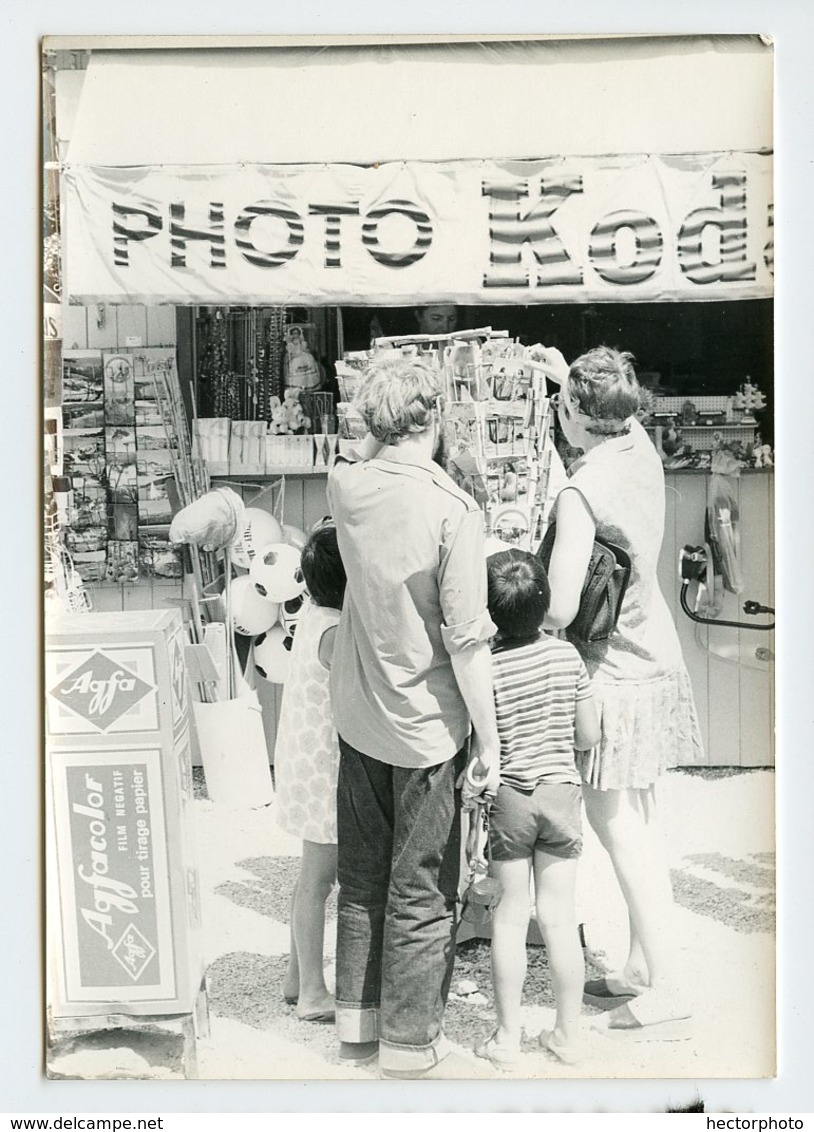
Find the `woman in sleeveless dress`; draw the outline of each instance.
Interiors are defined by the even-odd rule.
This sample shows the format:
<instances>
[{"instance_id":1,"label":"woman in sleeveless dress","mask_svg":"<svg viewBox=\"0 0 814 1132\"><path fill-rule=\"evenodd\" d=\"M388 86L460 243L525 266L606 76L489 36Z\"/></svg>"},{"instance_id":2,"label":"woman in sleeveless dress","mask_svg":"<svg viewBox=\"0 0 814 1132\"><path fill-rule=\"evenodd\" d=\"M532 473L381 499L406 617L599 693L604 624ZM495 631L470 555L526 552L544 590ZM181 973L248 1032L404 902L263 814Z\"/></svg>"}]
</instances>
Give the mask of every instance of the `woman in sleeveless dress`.
<instances>
[{"instance_id":1,"label":"woman in sleeveless dress","mask_svg":"<svg viewBox=\"0 0 814 1132\"><path fill-rule=\"evenodd\" d=\"M634 415L639 406L640 390L629 355L602 346L581 356L568 368L558 351L544 351L549 376L562 385L555 398L560 426L569 444L584 453L570 468L568 481L555 502L556 537L549 568L552 599L547 626L565 629L575 617L594 537L598 535L626 550L631 560L631 575L616 628L608 640L590 643L574 641L589 671L601 717L600 745L580 757L587 816L610 858L627 904L630 926L630 950L624 968L586 984L586 996L614 1008L603 1017L608 1028L637 1030L640 1037L682 1037L690 1011L674 970L672 917L674 909L668 868L662 856L657 822L656 785L666 769L704 760L691 686L672 617L657 582L657 565L664 530L665 496L663 466L654 446Z\"/></svg>"}]
</instances>

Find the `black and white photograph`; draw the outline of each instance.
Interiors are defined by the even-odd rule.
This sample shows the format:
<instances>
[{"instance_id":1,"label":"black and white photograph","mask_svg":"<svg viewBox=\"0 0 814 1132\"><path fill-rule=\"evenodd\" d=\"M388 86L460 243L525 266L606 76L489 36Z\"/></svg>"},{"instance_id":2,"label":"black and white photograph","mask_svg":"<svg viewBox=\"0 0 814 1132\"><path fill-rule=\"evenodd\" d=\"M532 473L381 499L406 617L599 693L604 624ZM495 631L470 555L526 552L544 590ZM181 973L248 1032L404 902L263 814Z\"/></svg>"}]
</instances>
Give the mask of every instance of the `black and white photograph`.
<instances>
[{"instance_id":1,"label":"black and white photograph","mask_svg":"<svg viewBox=\"0 0 814 1132\"><path fill-rule=\"evenodd\" d=\"M372 1098L434 1082L465 1112L467 1087L545 1112L582 1083L587 1111L636 1111L619 1090L669 1083L661 1112L711 1087L730 1111L785 1072L783 932L783 799L794 742L778 712L783 633L778 532L789 538L779 380L775 262L779 57L772 30L757 23L730 31L299 36L42 35L41 56L42 500L41 1077L53 1089L145 1082L188 1090L299 1082Z\"/></svg>"},{"instance_id":2,"label":"black and white photograph","mask_svg":"<svg viewBox=\"0 0 814 1132\"><path fill-rule=\"evenodd\" d=\"M764 36L737 35L279 47L216 48L43 43L46 124L56 160L65 402L102 397L105 426L65 432L68 471L106 458L113 530L55 522L48 539L78 559L84 601L72 608L68 559L47 590L46 651L59 675L47 686L48 1074L62 1078L388 1079L771 1077L775 1071L774 607L773 46ZM138 524L165 524L184 574L163 580L133 540ZM199 406L227 422L229 473L211 471L201 451ZM409 130L385 130L376 94L396 84L412 92ZM261 132L213 112L225 97L280 108ZM326 461L303 395L320 391L338 428ZM314 80L331 86L334 128L304 129ZM427 118L439 89L458 107L489 101L495 115ZM118 655L124 645L150 658L147 679ZM353 398L337 382L337 361L357 371ZM518 88L530 94L526 116L505 115ZM680 82L702 115L665 97ZM648 96L651 107L631 120L625 108ZM281 609L304 594L294 626Z\"/></svg>"}]
</instances>

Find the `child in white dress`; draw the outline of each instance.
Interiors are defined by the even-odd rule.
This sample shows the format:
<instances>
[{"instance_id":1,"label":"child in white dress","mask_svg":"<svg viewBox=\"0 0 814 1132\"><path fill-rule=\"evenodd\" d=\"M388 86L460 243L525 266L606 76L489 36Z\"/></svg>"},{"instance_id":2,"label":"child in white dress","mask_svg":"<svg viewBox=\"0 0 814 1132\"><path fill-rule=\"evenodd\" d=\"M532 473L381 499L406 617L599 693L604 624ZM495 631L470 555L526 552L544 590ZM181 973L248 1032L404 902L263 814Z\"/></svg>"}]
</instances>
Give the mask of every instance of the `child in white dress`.
<instances>
[{"instance_id":1,"label":"child in white dress","mask_svg":"<svg viewBox=\"0 0 814 1132\"><path fill-rule=\"evenodd\" d=\"M277 793L276 817L280 828L303 839L302 862L291 905L291 948L283 992L287 1002L296 1005L298 1017L305 1021L334 1022L334 1001L324 981L323 952L326 901L336 881L337 856L336 792L339 761L338 740L331 713L329 675L335 633L343 600L346 580L333 523L325 520L313 530L302 552L301 565L310 598L303 607L294 635L289 676L285 684L275 750L275 773Z\"/></svg>"}]
</instances>

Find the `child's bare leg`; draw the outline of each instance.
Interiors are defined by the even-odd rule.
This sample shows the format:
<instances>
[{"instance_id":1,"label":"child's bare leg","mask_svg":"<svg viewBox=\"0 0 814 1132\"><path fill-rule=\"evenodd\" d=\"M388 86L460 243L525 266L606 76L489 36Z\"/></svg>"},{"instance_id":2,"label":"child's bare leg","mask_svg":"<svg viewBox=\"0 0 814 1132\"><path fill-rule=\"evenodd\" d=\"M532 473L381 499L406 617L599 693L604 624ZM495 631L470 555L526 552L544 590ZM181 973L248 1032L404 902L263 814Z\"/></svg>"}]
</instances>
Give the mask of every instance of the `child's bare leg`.
<instances>
[{"instance_id":1,"label":"child's bare leg","mask_svg":"<svg viewBox=\"0 0 814 1132\"><path fill-rule=\"evenodd\" d=\"M306 840L303 844L302 863L293 903L292 929L299 975L299 992L297 1012L300 1016L333 1008L333 1000L324 981L323 954L325 918L325 903L336 880L337 845L311 842Z\"/></svg>"},{"instance_id":2,"label":"child's bare leg","mask_svg":"<svg viewBox=\"0 0 814 1132\"><path fill-rule=\"evenodd\" d=\"M495 1039L498 1046L519 1047L521 1037L520 1016L521 999L527 964L526 939L530 914L530 859L502 861L492 860L491 873L500 882L501 892L499 902L492 916L492 947L491 952L492 974L498 1023Z\"/></svg>"},{"instance_id":3,"label":"child's bare leg","mask_svg":"<svg viewBox=\"0 0 814 1132\"><path fill-rule=\"evenodd\" d=\"M299 967L294 932L294 910L297 892L297 884L295 884L289 906L290 943L289 958L286 973L283 984L283 996L287 1001L296 1002L299 995Z\"/></svg>"},{"instance_id":4,"label":"child's bare leg","mask_svg":"<svg viewBox=\"0 0 814 1132\"><path fill-rule=\"evenodd\" d=\"M556 1005L556 1022L552 1037L555 1046L572 1047L578 1040L584 977L584 961L578 928L575 901L577 858L562 858L535 849L534 868L537 921L546 946Z\"/></svg>"}]
</instances>

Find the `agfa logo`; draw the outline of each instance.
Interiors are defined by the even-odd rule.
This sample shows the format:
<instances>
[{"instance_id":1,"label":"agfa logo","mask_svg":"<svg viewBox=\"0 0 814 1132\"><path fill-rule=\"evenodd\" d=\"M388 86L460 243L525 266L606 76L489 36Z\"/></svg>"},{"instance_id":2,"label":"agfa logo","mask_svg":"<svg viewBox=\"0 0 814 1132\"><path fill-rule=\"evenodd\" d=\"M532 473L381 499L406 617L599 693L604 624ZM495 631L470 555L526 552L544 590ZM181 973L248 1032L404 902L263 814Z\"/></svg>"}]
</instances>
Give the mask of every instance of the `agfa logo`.
<instances>
[{"instance_id":1,"label":"agfa logo","mask_svg":"<svg viewBox=\"0 0 814 1132\"><path fill-rule=\"evenodd\" d=\"M152 690L152 686L135 674L112 660L107 654L96 651L51 690L51 695L83 718L103 731L119 719Z\"/></svg>"},{"instance_id":2,"label":"agfa logo","mask_svg":"<svg viewBox=\"0 0 814 1132\"><path fill-rule=\"evenodd\" d=\"M173 696L173 714L175 723L183 716L186 709L186 698L187 674L183 656L179 642L179 635L175 634L171 639L169 650L170 673Z\"/></svg>"},{"instance_id":3,"label":"agfa logo","mask_svg":"<svg viewBox=\"0 0 814 1132\"><path fill-rule=\"evenodd\" d=\"M156 952L154 948L138 929L131 922L125 930L120 939L113 949L112 954L133 980L137 981Z\"/></svg>"}]
</instances>

